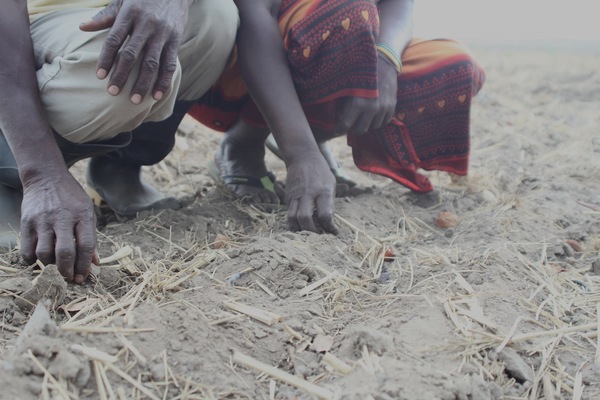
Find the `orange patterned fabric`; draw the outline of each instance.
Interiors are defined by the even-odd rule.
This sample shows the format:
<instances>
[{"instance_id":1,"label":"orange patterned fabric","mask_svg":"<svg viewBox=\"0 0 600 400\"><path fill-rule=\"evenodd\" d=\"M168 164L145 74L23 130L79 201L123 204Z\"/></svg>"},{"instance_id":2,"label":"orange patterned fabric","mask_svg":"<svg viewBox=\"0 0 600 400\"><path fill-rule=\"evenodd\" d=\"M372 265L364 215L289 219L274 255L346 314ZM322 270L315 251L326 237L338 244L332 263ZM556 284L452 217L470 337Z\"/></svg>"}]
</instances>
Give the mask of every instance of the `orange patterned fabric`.
<instances>
[{"instance_id":1,"label":"orange patterned fabric","mask_svg":"<svg viewBox=\"0 0 600 400\"><path fill-rule=\"evenodd\" d=\"M348 144L352 147L355 164L362 170L386 176L418 192L426 192L433 189L431 182L417 170L441 170L465 176L468 170L469 148L469 116L471 100L482 86L485 75L464 46L454 41L414 39L401 55L403 68L398 78L398 100L395 117L387 127L360 136L348 135ZM377 53L375 47L379 26L378 12L373 0L282 0L278 21L295 85L307 118L312 126L333 131L347 96L377 97ZM225 131L239 118L252 125L266 127L266 123L247 92L234 62L214 87L189 113L199 121L214 129Z\"/></svg>"}]
</instances>

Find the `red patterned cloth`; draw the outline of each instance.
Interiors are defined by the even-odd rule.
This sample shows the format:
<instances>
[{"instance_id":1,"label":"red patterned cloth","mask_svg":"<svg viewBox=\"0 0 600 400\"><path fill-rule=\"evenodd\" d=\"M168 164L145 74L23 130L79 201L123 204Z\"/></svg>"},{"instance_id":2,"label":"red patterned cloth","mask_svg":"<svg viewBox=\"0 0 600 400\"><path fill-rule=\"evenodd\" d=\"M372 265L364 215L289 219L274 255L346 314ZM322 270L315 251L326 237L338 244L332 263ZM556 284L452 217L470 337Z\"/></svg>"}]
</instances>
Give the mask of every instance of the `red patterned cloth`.
<instances>
[{"instance_id":1,"label":"red patterned cloth","mask_svg":"<svg viewBox=\"0 0 600 400\"><path fill-rule=\"evenodd\" d=\"M418 192L427 192L434 189L428 179L417 171L421 169L445 171L460 175L467 175L469 156L469 126L471 99L480 90L485 78L484 72L474 60L465 47L455 41L414 39L407 47L401 56L403 68L398 78L398 99L396 115L387 127L360 136L348 135L348 144L352 147L355 164L362 170L386 176ZM379 28L378 9L372 0L283 0L278 17L279 25L296 89L308 120L312 126L331 131L335 128L345 98L352 96L372 98L377 96L377 54L375 46ZM238 70L237 63L233 62L210 92L190 110L190 114L204 124L216 130L225 131L239 118L252 125L263 127L267 126L256 106L249 97Z\"/></svg>"}]
</instances>

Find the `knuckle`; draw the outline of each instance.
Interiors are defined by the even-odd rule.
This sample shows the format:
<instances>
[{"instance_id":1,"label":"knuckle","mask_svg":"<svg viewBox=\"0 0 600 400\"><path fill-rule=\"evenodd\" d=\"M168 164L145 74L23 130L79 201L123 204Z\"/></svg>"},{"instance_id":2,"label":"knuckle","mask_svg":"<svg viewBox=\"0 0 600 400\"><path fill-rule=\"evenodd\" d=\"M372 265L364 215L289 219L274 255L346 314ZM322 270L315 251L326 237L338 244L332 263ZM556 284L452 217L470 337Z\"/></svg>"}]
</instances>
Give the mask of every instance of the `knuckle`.
<instances>
[{"instance_id":1,"label":"knuckle","mask_svg":"<svg viewBox=\"0 0 600 400\"><path fill-rule=\"evenodd\" d=\"M62 262L70 262L74 260L75 254L74 249L64 247L60 248L57 248L56 253L56 258Z\"/></svg>"},{"instance_id":2,"label":"knuckle","mask_svg":"<svg viewBox=\"0 0 600 400\"><path fill-rule=\"evenodd\" d=\"M109 33L105 39L105 43L106 47L110 49L114 49L120 47L123 41L121 37L114 33Z\"/></svg>"},{"instance_id":3,"label":"knuckle","mask_svg":"<svg viewBox=\"0 0 600 400\"><path fill-rule=\"evenodd\" d=\"M126 64L133 64L136 60L138 57L139 53L137 49L131 46L127 46L121 51L120 56L121 61L125 63Z\"/></svg>"},{"instance_id":4,"label":"knuckle","mask_svg":"<svg viewBox=\"0 0 600 400\"><path fill-rule=\"evenodd\" d=\"M158 59L154 57L149 57L143 60L143 69L145 70L152 71L156 71L159 67L160 64Z\"/></svg>"},{"instance_id":5,"label":"knuckle","mask_svg":"<svg viewBox=\"0 0 600 400\"><path fill-rule=\"evenodd\" d=\"M176 72L177 68L177 64L176 60L169 60L164 63L163 70L164 72L169 74L173 74Z\"/></svg>"}]
</instances>

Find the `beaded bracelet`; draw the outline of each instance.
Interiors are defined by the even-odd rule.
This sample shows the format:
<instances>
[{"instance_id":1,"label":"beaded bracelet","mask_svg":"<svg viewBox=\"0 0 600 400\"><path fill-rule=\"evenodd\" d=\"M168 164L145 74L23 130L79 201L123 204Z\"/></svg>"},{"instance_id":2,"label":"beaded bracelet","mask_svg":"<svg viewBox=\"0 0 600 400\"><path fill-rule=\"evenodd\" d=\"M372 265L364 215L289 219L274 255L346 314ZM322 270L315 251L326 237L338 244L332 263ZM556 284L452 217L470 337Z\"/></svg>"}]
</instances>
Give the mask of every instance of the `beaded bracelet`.
<instances>
[{"instance_id":1,"label":"beaded bracelet","mask_svg":"<svg viewBox=\"0 0 600 400\"><path fill-rule=\"evenodd\" d=\"M384 43L377 43L376 48L379 53L384 56L387 61L388 61L394 66L398 73L401 73L402 69L402 64L400 58L392 48L388 45Z\"/></svg>"}]
</instances>

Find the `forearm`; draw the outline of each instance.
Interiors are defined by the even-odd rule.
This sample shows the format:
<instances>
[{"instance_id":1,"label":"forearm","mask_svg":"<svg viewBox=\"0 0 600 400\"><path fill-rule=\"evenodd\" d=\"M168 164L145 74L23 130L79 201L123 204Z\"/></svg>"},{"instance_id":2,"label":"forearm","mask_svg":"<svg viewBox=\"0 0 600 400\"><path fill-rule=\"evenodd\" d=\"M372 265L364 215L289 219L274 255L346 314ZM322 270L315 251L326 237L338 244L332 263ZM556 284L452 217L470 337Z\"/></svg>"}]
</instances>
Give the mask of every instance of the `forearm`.
<instances>
[{"instance_id":1,"label":"forearm","mask_svg":"<svg viewBox=\"0 0 600 400\"><path fill-rule=\"evenodd\" d=\"M266 120L277 141L286 162L290 162L296 157L307 154L307 151L319 154L318 148L305 115L303 111L295 89L284 50L283 43L275 20L263 2L252 2L248 0L239 0L238 4L241 20L241 25L238 34L238 47L241 69L250 93Z\"/></svg>"},{"instance_id":2,"label":"forearm","mask_svg":"<svg viewBox=\"0 0 600 400\"><path fill-rule=\"evenodd\" d=\"M35 66L27 12L26 0L16 1L12 0L3 4L3 14L0 23L0 83L3 92L0 98L0 129L4 134L16 159L21 179L25 184L27 180L37 175L41 171L66 170L61 154L55 141L41 105L35 70Z\"/></svg>"},{"instance_id":3,"label":"forearm","mask_svg":"<svg viewBox=\"0 0 600 400\"><path fill-rule=\"evenodd\" d=\"M399 54L400 56L412 38L413 32L413 16L414 0L381 0L378 4L380 20L380 30L378 42L387 44Z\"/></svg>"}]
</instances>

